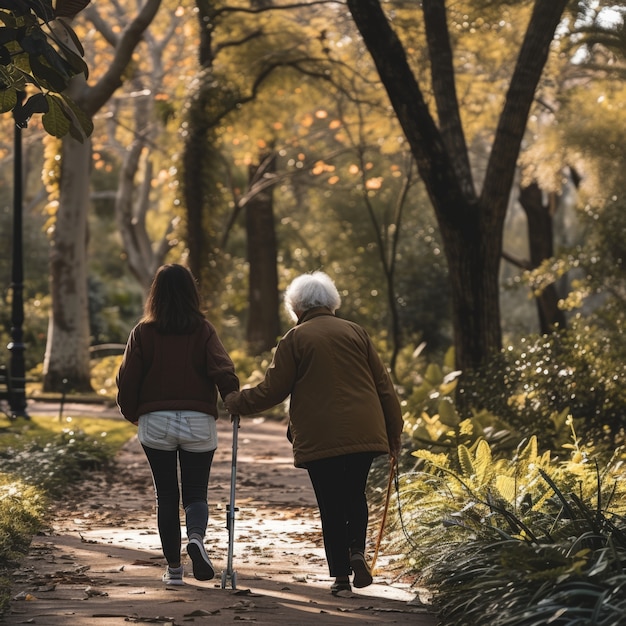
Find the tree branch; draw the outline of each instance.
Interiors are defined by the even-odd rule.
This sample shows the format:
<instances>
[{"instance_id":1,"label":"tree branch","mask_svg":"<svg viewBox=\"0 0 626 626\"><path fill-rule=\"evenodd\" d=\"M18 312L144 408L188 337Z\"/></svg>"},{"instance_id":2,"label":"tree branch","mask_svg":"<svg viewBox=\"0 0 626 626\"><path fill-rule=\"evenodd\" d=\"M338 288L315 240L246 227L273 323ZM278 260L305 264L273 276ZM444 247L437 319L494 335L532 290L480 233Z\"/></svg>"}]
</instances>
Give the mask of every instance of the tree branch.
<instances>
[{"instance_id":1,"label":"tree branch","mask_svg":"<svg viewBox=\"0 0 626 626\"><path fill-rule=\"evenodd\" d=\"M499 211L492 210L493 204L492 199L510 193L515 170L510 164L517 159L537 86L547 59L555 32L567 4L569 0L536 0L512 77L499 121L485 175L485 182L481 196L481 203L485 208L484 217L488 220L499 220L503 219Z\"/></svg>"},{"instance_id":2,"label":"tree branch","mask_svg":"<svg viewBox=\"0 0 626 626\"><path fill-rule=\"evenodd\" d=\"M444 0L423 0L423 10L431 67L431 76L441 133L464 193L468 199L475 200L476 196L466 142L460 116L455 80L453 59Z\"/></svg>"},{"instance_id":3,"label":"tree branch","mask_svg":"<svg viewBox=\"0 0 626 626\"><path fill-rule=\"evenodd\" d=\"M114 58L110 66L98 83L93 87L89 89L87 94L81 100L82 106L87 113L92 116L105 104L118 87L122 85L122 76L128 64L131 60L134 51L144 32L152 22L161 4L161 0L147 0L139 13L123 32L116 50Z\"/></svg>"}]
</instances>

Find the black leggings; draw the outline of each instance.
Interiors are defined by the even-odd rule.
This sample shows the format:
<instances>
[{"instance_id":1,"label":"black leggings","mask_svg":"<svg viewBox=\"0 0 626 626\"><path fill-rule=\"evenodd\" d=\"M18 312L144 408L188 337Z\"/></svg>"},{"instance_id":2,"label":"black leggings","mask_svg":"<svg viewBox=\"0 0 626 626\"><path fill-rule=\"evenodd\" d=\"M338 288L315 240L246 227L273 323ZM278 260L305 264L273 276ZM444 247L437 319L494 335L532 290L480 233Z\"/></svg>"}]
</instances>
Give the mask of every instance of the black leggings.
<instances>
[{"instance_id":1,"label":"black leggings","mask_svg":"<svg viewBox=\"0 0 626 626\"><path fill-rule=\"evenodd\" d=\"M180 494L182 490L182 502L185 512L187 535L197 534L204 538L208 521L208 511L207 494L209 477L214 451L202 452L190 452L182 450L165 451L143 446L151 468L156 496L157 522L164 556L170 566L180 564L181 549ZM178 469L180 463L180 492L179 490Z\"/></svg>"},{"instance_id":2,"label":"black leggings","mask_svg":"<svg viewBox=\"0 0 626 626\"><path fill-rule=\"evenodd\" d=\"M325 551L331 577L341 577L350 575L350 552L364 552L365 548L368 522L368 506L365 490L369 472L375 453L366 452L337 456L308 463L306 467L312 483L320 512Z\"/></svg>"}]
</instances>

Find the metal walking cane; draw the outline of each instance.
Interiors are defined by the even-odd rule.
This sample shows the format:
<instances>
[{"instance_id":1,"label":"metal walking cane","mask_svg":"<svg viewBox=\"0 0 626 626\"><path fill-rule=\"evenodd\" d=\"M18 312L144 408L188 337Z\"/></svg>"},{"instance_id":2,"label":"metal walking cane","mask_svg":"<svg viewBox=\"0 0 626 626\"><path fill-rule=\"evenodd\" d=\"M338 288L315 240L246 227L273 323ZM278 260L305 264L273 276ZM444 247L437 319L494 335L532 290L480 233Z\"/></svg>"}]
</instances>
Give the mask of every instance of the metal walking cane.
<instances>
[{"instance_id":1,"label":"metal walking cane","mask_svg":"<svg viewBox=\"0 0 626 626\"><path fill-rule=\"evenodd\" d=\"M227 567L222 573L221 588L226 589L229 580L232 589L236 589L236 573L233 568L234 534L235 512L238 510L235 505L236 472L237 458L238 432L240 419L239 415L231 415L231 419L233 426L232 455L231 470L230 495L230 500L227 506L227 517L226 526L228 530L228 544Z\"/></svg>"}]
</instances>

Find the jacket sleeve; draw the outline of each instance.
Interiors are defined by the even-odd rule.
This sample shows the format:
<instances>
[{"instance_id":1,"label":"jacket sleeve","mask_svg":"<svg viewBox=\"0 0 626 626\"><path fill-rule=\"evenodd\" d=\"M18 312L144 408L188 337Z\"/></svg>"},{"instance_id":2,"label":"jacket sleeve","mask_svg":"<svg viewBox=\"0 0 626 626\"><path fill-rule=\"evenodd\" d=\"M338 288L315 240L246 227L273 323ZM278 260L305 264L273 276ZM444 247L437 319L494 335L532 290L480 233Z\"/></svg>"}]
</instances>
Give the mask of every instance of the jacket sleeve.
<instances>
[{"instance_id":1,"label":"jacket sleeve","mask_svg":"<svg viewBox=\"0 0 626 626\"><path fill-rule=\"evenodd\" d=\"M389 443L400 439L404 426L404 421L400 404L392 381L386 368L369 337L368 338L368 359L385 419L386 429Z\"/></svg>"},{"instance_id":2,"label":"jacket sleeve","mask_svg":"<svg viewBox=\"0 0 626 626\"><path fill-rule=\"evenodd\" d=\"M279 343L271 363L266 372L263 380L255 387L242 390L235 400L236 412L242 415L248 415L264 411L282 402L291 394L297 376L297 365L290 339L288 333Z\"/></svg>"},{"instance_id":3,"label":"jacket sleeve","mask_svg":"<svg viewBox=\"0 0 626 626\"><path fill-rule=\"evenodd\" d=\"M207 374L210 379L214 381L219 391L220 395L223 399L230 393L234 391L238 391L240 386L233 362L222 343L214 327L207 322L209 330L208 337L206 343L206 354Z\"/></svg>"},{"instance_id":4,"label":"jacket sleeve","mask_svg":"<svg viewBox=\"0 0 626 626\"><path fill-rule=\"evenodd\" d=\"M118 390L116 401L121 412L125 419L133 423L137 421L139 417L137 414L142 378L143 369L141 343L139 340L139 330L136 326L130 333L126 346L122 362L116 378Z\"/></svg>"}]
</instances>

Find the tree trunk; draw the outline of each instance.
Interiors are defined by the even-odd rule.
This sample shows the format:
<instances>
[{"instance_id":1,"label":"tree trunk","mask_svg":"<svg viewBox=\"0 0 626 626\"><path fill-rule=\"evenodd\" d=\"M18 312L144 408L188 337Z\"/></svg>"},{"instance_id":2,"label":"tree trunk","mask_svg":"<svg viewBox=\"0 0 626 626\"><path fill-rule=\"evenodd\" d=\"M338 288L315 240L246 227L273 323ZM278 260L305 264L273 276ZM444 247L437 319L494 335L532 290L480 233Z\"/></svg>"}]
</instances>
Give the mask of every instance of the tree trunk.
<instances>
[{"instance_id":1,"label":"tree trunk","mask_svg":"<svg viewBox=\"0 0 626 626\"><path fill-rule=\"evenodd\" d=\"M44 391L61 391L66 388L82 391L91 391L89 350L90 342L87 278L87 215L90 199L91 144L87 138L83 144L68 136L62 140L62 158L58 205L54 231L51 238L50 277L52 304L44 361L43 384ZM93 117L122 83L122 77L145 30L151 23L160 5L161 0L147 0L137 15L128 25L117 41L115 57L100 81L92 87L88 86L84 76L78 75L72 79L69 89L70 96L87 115ZM56 35L66 39L66 45L74 45L60 29Z\"/></svg>"},{"instance_id":2,"label":"tree trunk","mask_svg":"<svg viewBox=\"0 0 626 626\"><path fill-rule=\"evenodd\" d=\"M247 340L250 353L256 355L269 351L275 346L280 330L277 263L277 247L273 209L273 186L269 186L252 197L246 205L246 242L249 267L249 313L247 327ZM262 156L260 165L250 167L250 188L254 185L259 170L268 175L275 173L276 154Z\"/></svg>"},{"instance_id":3,"label":"tree trunk","mask_svg":"<svg viewBox=\"0 0 626 626\"><path fill-rule=\"evenodd\" d=\"M82 144L71 138L63 140L60 188L60 202L50 247L50 284L52 304L43 370L43 390L47 392L64 390L91 391L89 351L90 339L87 281L87 204L89 196L89 181L91 158L91 143L88 139Z\"/></svg>"},{"instance_id":4,"label":"tree trunk","mask_svg":"<svg viewBox=\"0 0 626 626\"><path fill-rule=\"evenodd\" d=\"M527 224L530 254L530 268L534 269L540 266L543 261L550 258L554 255L553 230L554 207L558 201L556 194L549 194L547 204L543 200L543 194L538 184L534 183L520 190L519 201L527 217ZM559 297L554 283L553 283L543 289L536 298L541 334L548 334L556 328L566 328L566 320L564 312L558 307Z\"/></svg>"},{"instance_id":5,"label":"tree trunk","mask_svg":"<svg viewBox=\"0 0 626 626\"><path fill-rule=\"evenodd\" d=\"M217 173L220 169L218 143L214 118L215 109L221 98L212 71L213 57L213 35L215 3L210 0L196 0L200 37L198 56L200 67L197 79L196 91L190 95L187 112L187 133L184 146L182 178L186 212L186 227L189 267L200 284L206 305L211 309L215 304L212 299L220 284L219 257L217 253L216 212L221 203L218 192Z\"/></svg>"},{"instance_id":6,"label":"tree trunk","mask_svg":"<svg viewBox=\"0 0 626 626\"><path fill-rule=\"evenodd\" d=\"M452 316L457 367L463 371L470 371L478 368L487 362L490 355L501 350L502 346L500 320L499 289L500 244L497 235L480 223L467 222L459 227L451 225L443 219L440 223L440 228L446 256L451 287ZM476 208L466 205L463 209L469 213Z\"/></svg>"},{"instance_id":7,"label":"tree trunk","mask_svg":"<svg viewBox=\"0 0 626 626\"><path fill-rule=\"evenodd\" d=\"M439 128L435 123L421 90L409 66L404 48L387 19L378 0L347 0L348 7L370 53L410 146L436 214L444 244L452 290L452 314L457 368L465 372L479 368L502 348L499 300L499 266L502 249L502 231L518 154L535 90L545 64L552 38L568 0L537 0L511 81L494 140L482 192L477 198L469 167L454 82L454 71L445 16L445 0L422 0L431 61L432 85L438 110Z\"/></svg>"},{"instance_id":8,"label":"tree trunk","mask_svg":"<svg viewBox=\"0 0 626 626\"><path fill-rule=\"evenodd\" d=\"M156 270L163 263L171 247L168 237L175 227L177 217L170 221L160 240L155 241L148 231L147 218L152 205L151 197L154 180L150 144L154 145L158 139L153 134L150 123L152 116L152 95L150 99L137 97L134 99L135 113L135 137L123 156L115 202L115 210L116 220L121 237L129 268L147 295ZM137 182L139 170L143 163L141 182ZM142 85L138 84L136 89L137 93L142 89Z\"/></svg>"}]
</instances>

